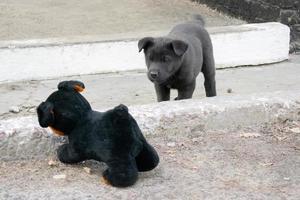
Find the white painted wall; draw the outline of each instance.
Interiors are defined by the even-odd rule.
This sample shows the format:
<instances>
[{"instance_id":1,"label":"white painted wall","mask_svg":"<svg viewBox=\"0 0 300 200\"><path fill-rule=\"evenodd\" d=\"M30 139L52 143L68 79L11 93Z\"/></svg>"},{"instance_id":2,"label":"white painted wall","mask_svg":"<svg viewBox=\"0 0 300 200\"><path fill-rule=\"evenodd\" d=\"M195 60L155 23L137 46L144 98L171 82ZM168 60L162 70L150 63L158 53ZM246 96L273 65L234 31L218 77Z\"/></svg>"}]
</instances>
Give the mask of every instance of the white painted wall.
<instances>
[{"instance_id":1,"label":"white painted wall","mask_svg":"<svg viewBox=\"0 0 300 200\"><path fill-rule=\"evenodd\" d=\"M282 61L288 59L289 49L290 33L290 29L286 26L282 24L278 23L264 23L260 24L250 24L233 27L231 31L225 33L217 32L212 35L212 39L214 50L216 64L218 68L222 68L238 66L249 65L257 65L277 62Z\"/></svg>"},{"instance_id":2,"label":"white painted wall","mask_svg":"<svg viewBox=\"0 0 300 200\"><path fill-rule=\"evenodd\" d=\"M102 42L91 42L68 44L42 44L38 41L31 40L29 41L18 41L16 46L4 44L0 44L0 82L12 81L28 79L38 79L72 75L87 74L106 72L125 71L130 70L145 69L143 53L138 53L137 40ZM288 59L289 45L289 28L279 23L264 23L260 24L250 24L237 26L221 27L209 29L213 42L215 58L217 68L222 68L246 65L254 65L277 62Z\"/></svg>"}]
</instances>

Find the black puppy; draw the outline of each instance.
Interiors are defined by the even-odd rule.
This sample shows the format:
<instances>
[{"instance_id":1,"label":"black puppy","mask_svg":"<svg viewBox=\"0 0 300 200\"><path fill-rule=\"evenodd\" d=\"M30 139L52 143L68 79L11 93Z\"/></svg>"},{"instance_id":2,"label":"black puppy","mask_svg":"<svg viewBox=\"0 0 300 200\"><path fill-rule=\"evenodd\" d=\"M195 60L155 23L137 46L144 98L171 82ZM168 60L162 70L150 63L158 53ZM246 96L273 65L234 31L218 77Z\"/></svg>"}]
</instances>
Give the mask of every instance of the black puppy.
<instances>
[{"instance_id":1,"label":"black puppy","mask_svg":"<svg viewBox=\"0 0 300 200\"><path fill-rule=\"evenodd\" d=\"M105 162L108 166L107 170L103 172L104 179L113 186L122 187L133 185L136 181L138 177L138 172L151 170L157 166L159 162L159 158L154 148L147 142L133 117L128 113L128 109L125 105L120 105L106 112L99 112L93 111L90 105L87 101L79 92L84 89L84 84L78 81L65 81L58 84L58 90L51 94L46 101L41 103L37 109L39 124L43 127L49 127L53 129L56 134L68 136L69 143L63 145L58 148L58 157L61 162L68 163L77 163L88 159L92 159Z\"/></svg>"},{"instance_id":2,"label":"black puppy","mask_svg":"<svg viewBox=\"0 0 300 200\"><path fill-rule=\"evenodd\" d=\"M146 63L148 70L148 78L154 83L158 102L170 100L170 89L178 89L178 94L176 100L192 98L196 83L196 78L200 71L204 74L205 81L204 84L207 98L208 97L216 96L215 75L215 68L212 43L209 35L204 26L204 21L200 15L195 15L195 19L179 25L175 26L167 36L155 38L151 37L145 37L138 42L139 51L144 50Z\"/></svg>"}]
</instances>

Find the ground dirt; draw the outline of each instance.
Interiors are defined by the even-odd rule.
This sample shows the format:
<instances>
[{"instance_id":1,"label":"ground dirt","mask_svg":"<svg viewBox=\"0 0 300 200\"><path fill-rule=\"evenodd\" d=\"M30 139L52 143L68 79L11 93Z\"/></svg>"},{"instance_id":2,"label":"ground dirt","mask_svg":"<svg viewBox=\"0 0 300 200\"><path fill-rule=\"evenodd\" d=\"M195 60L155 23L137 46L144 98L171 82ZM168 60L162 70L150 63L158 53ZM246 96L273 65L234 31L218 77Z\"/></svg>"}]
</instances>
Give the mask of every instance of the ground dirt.
<instances>
[{"instance_id":1,"label":"ground dirt","mask_svg":"<svg viewBox=\"0 0 300 200\"><path fill-rule=\"evenodd\" d=\"M76 199L84 200L93 199L216 199L299 199L300 191L300 121L283 120L277 123L260 125L260 127L249 127L233 130L211 131L201 131L186 133L161 133L160 135L148 136L148 140L156 148L159 153L161 161L158 167L152 171L144 173L140 173L138 182L132 187L120 189L109 186L100 181L101 174L106 168L105 164L92 161L87 161L83 163L74 165L66 165L59 162L52 157L45 160L4 162L0 163L0 199L51 199L55 200ZM55 175L66 175L59 179L55 179ZM49 160L54 160L53 162L49 164ZM87 173L89 168L91 172Z\"/></svg>"},{"instance_id":2,"label":"ground dirt","mask_svg":"<svg viewBox=\"0 0 300 200\"><path fill-rule=\"evenodd\" d=\"M229 17L200 4L187 0L112 0L108 1L104 0L95 0L91 1L73 0L64 1L58 0L2 0L0 3L0 40L12 40L35 39L58 37L61 38L67 38L77 36L94 35L99 37L114 34L117 40L119 34L125 34L129 37L136 37L137 33L143 32L162 31L168 30L177 23L190 19L191 15L196 13L201 14L205 17L208 26L217 26L241 24L246 22Z\"/></svg>"}]
</instances>

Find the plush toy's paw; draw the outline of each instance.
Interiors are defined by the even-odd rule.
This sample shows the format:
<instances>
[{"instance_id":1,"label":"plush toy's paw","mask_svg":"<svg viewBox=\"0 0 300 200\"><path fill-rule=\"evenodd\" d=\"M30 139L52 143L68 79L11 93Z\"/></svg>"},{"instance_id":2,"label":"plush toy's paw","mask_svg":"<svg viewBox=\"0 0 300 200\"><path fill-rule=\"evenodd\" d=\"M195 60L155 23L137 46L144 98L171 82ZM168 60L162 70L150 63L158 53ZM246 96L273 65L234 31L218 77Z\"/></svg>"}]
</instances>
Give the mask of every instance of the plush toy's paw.
<instances>
[{"instance_id":1,"label":"plush toy's paw","mask_svg":"<svg viewBox=\"0 0 300 200\"><path fill-rule=\"evenodd\" d=\"M74 90L78 92L82 92L85 88L84 84L82 82L74 80L69 80L71 81L63 81L58 84L58 89L61 90L74 91Z\"/></svg>"},{"instance_id":2,"label":"plush toy's paw","mask_svg":"<svg viewBox=\"0 0 300 200\"><path fill-rule=\"evenodd\" d=\"M138 174L135 170L134 172L129 170L119 171L121 170L110 170L108 169L103 172L103 179L111 185L117 187L127 187L132 185L136 182L138 177Z\"/></svg>"},{"instance_id":3,"label":"plush toy's paw","mask_svg":"<svg viewBox=\"0 0 300 200\"><path fill-rule=\"evenodd\" d=\"M84 160L86 160L77 153L75 151L69 144L64 144L58 148L57 152L58 158L61 162L71 164L80 162Z\"/></svg>"},{"instance_id":4,"label":"plush toy's paw","mask_svg":"<svg viewBox=\"0 0 300 200\"><path fill-rule=\"evenodd\" d=\"M102 184L111 186L110 182L103 176L100 178L100 183Z\"/></svg>"},{"instance_id":5,"label":"plush toy's paw","mask_svg":"<svg viewBox=\"0 0 300 200\"><path fill-rule=\"evenodd\" d=\"M135 159L137 165L138 171L142 172L151 170L155 168L159 163L159 157L156 151L151 145L146 142L145 142L143 146L143 148Z\"/></svg>"}]
</instances>

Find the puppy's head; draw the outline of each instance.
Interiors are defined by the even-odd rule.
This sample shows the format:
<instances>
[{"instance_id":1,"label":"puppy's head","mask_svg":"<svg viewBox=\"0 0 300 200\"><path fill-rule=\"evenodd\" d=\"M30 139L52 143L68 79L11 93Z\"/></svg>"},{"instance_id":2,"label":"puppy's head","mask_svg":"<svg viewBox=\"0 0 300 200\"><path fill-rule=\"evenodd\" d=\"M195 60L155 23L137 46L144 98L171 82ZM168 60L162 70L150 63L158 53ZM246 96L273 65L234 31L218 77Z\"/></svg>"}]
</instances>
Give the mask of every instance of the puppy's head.
<instances>
[{"instance_id":1,"label":"puppy's head","mask_svg":"<svg viewBox=\"0 0 300 200\"><path fill-rule=\"evenodd\" d=\"M158 38L146 37L138 41L138 47L140 51L144 50L145 57L146 63L148 70L147 75L150 81L154 82L158 84L163 84L167 82L169 78L176 73L179 69L181 65L183 60L183 56L188 49L188 45L186 42L179 40L175 40L170 38L164 37Z\"/></svg>"},{"instance_id":2,"label":"puppy's head","mask_svg":"<svg viewBox=\"0 0 300 200\"><path fill-rule=\"evenodd\" d=\"M79 121L82 120L86 113L91 110L90 104L86 100L79 92L83 91L84 87L84 84L78 81L64 81L58 84L58 91L53 92L47 99L47 100L39 105L37 109L38 119L40 126L45 127L49 127L53 129L53 131L59 135L68 135L74 128Z\"/></svg>"}]
</instances>

